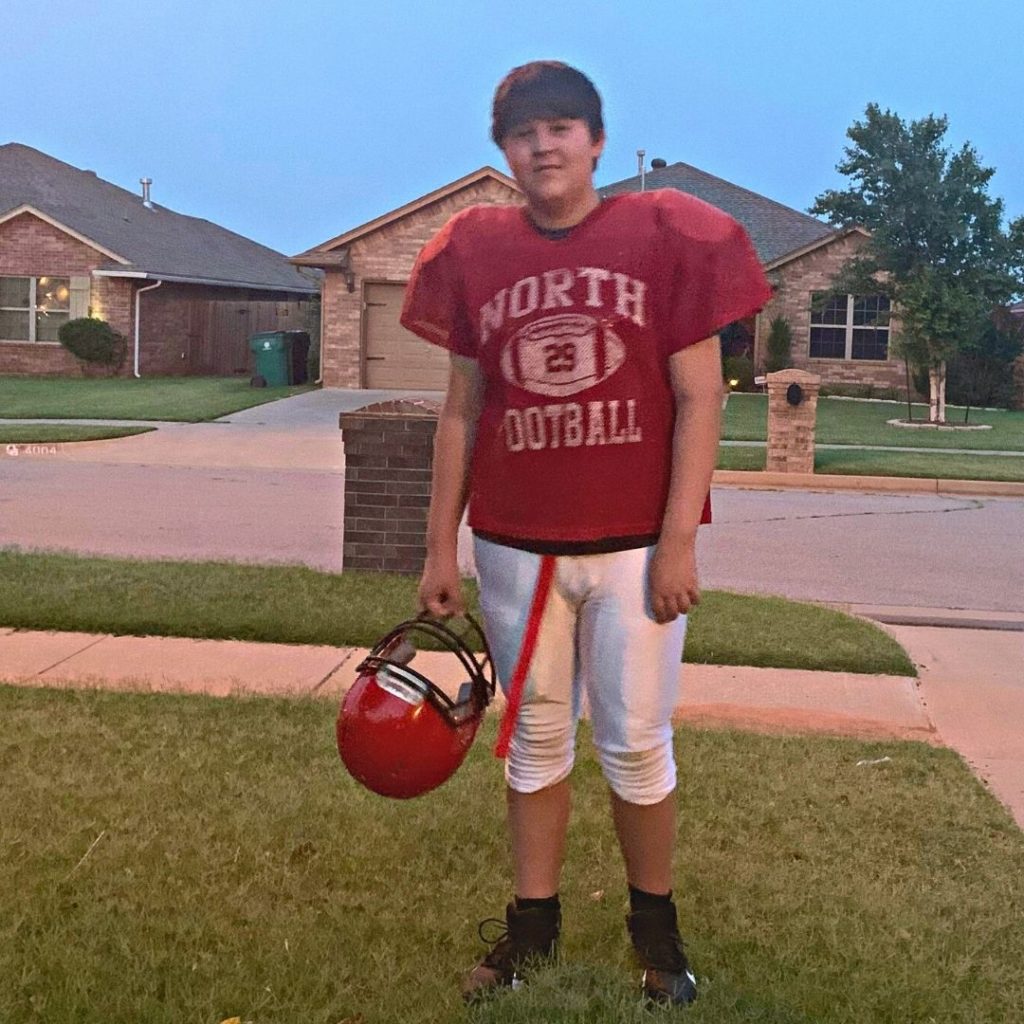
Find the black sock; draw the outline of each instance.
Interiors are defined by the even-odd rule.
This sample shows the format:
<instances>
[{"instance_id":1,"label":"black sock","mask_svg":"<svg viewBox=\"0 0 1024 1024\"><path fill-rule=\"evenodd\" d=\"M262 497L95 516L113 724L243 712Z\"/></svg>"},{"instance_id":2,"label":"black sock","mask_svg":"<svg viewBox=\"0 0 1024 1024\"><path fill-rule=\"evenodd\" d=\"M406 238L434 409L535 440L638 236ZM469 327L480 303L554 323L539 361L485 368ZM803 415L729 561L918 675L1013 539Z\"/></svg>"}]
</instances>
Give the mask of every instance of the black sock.
<instances>
[{"instance_id":1,"label":"black sock","mask_svg":"<svg viewBox=\"0 0 1024 1024\"><path fill-rule=\"evenodd\" d=\"M631 911L649 909L672 904L672 893L671 889L667 894L654 894L629 885L629 898Z\"/></svg>"},{"instance_id":2,"label":"black sock","mask_svg":"<svg viewBox=\"0 0 1024 1024\"><path fill-rule=\"evenodd\" d=\"M560 904L559 893L553 895L545 898L523 898L516 896L515 901L516 909L522 911L532 909L544 909L552 911L556 911L560 910Z\"/></svg>"}]
</instances>

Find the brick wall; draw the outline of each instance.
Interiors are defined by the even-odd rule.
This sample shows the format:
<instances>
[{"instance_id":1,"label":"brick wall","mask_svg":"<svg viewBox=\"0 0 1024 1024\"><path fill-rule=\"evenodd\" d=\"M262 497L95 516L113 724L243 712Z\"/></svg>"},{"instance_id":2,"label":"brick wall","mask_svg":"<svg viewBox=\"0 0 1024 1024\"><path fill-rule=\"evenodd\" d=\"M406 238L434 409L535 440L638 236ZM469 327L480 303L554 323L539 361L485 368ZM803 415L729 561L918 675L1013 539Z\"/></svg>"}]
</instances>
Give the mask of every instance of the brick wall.
<instances>
[{"instance_id":1,"label":"brick wall","mask_svg":"<svg viewBox=\"0 0 1024 1024\"><path fill-rule=\"evenodd\" d=\"M422 570L425 554L425 531L429 504L434 437L438 408L434 403L402 401L382 403L339 416L345 455L345 488L343 568L417 574Z\"/></svg>"},{"instance_id":2,"label":"brick wall","mask_svg":"<svg viewBox=\"0 0 1024 1024\"><path fill-rule=\"evenodd\" d=\"M256 329L287 329L304 327L305 305L293 301L298 297L292 294L209 286L166 283L142 296L140 326L140 370L143 375L172 375L212 369L194 365L194 351L202 345L205 353L218 343L216 319L206 315L209 304L229 300L254 313L247 321ZM0 225L0 276L32 276L89 277L94 269L110 266L110 258L32 214L26 212ZM120 278L91 277L88 314L106 321L128 340L128 354L120 375L127 376L133 372L135 292L155 282ZM58 343L0 342L0 373L42 375L83 376L82 365ZM279 302L286 314L268 319L267 310Z\"/></svg>"},{"instance_id":3,"label":"brick wall","mask_svg":"<svg viewBox=\"0 0 1024 1024\"><path fill-rule=\"evenodd\" d=\"M54 276L59 277L88 276L92 270L109 262L108 257L32 214L26 212L0 225L0 276ZM80 363L57 342L0 342L0 373L19 374L76 376L82 373ZM111 320L116 330L125 330L120 322ZM114 289L108 289L112 307L117 304L113 299ZM123 289L127 290L127 282L117 282Z\"/></svg>"},{"instance_id":4,"label":"brick wall","mask_svg":"<svg viewBox=\"0 0 1024 1024\"><path fill-rule=\"evenodd\" d=\"M191 295L214 290L190 285L164 283L159 287L140 296L140 373L144 376L184 375L189 372L191 312ZM145 286L156 282L146 281Z\"/></svg>"},{"instance_id":5,"label":"brick wall","mask_svg":"<svg viewBox=\"0 0 1024 1024\"><path fill-rule=\"evenodd\" d=\"M350 248L350 263L356 277L355 290L349 293L343 273L336 270L327 270L323 293L323 346L322 369L325 386L356 388L362 386L362 282L367 280L405 283L409 276L416 257L423 246L454 214L473 204L522 202L521 196L492 177L459 191L357 240Z\"/></svg>"},{"instance_id":6,"label":"brick wall","mask_svg":"<svg viewBox=\"0 0 1024 1024\"><path fill-rule=\"evenodd\" d=\"M832 279L846 262L859 251L865 241L863 235L851 234L782 266L777 272L778 290L771 301L758 317L755 351L755 363L759 372L763 372L771 319L780 315L788 319L792 332L792 366L820 375L824 384L870 384L883 388L905 388L905 369L902 361L891 358L885 361L822 359L812 359L809 354L811 293L815 291L830 291Z\"/></svg>"}]
</instances>

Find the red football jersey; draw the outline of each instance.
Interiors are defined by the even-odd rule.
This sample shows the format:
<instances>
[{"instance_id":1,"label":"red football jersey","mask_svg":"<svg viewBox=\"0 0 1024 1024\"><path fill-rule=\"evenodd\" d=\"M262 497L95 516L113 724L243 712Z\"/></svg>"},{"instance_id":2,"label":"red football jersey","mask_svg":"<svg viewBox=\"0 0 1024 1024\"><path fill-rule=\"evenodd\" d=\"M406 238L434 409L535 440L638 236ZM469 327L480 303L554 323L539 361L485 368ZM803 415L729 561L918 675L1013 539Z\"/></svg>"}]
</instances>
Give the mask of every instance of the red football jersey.
<instances>
[{"instance_id":1,"label":"red football jersey","mask_svg":"<svg viewBox=\"0 0 1024 1024\"><path fill-rule=\"evenodd\" d=\"M469 521L472 528L503 537L555 542L582 542L659 533L670 480L674 407L667 362L670 355L761 309L770 296L770 288L743 226L718 209L673 189L621 195L605 200L564 238L548 239L532 225L524 207L476 206L457 214L421 251L408 285L400 322L426 340L478 361L486 386L472 460Z\"/></svg>"}]
</instances>

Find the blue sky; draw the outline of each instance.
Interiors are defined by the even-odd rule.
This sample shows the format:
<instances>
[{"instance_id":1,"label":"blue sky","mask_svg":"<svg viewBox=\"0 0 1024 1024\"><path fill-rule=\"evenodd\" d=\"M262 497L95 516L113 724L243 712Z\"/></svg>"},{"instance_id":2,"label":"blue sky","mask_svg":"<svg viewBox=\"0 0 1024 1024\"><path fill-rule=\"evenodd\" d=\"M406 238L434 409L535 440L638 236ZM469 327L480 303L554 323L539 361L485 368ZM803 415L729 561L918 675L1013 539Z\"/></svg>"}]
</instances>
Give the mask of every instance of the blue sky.
<instances>
[{"instance_id":1,"label":"blue sky","mask_svg":"<svg viewBox=\"0 0 1024 1024\"><path fill-rule=\"evenodd\" d=\"M997 168L989 192L1004 199L1009 217L1024 216L1024 5L1018 0L831 0L602 2L598 0L421 3L410 0L272 2L76 0L4 0L0 49L0 142L20 141L135 191L141 176L153 178L153 200L185 213L203 217L292 255L488 164L505 168L488 135L489 106L495 84L509 67L539 57L573 62L593 78L605 100L608 143L597 178L599 185L635 174L638 147L652 157L684 161L801 210L820 192L844 182L836 172L848 127L873 100L909 119L940 112L950 116L949 143L972 142L985 165Z\"/></svg>"}]
</instances>

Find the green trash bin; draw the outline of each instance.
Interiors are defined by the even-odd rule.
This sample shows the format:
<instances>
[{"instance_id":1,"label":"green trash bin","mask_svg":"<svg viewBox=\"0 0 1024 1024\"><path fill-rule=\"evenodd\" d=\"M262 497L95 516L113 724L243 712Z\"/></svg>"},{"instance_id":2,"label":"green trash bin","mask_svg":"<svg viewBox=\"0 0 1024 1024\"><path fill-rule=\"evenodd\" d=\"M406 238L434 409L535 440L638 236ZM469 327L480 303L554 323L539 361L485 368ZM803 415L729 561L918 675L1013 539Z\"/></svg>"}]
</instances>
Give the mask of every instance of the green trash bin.
<instances>
[{"instance_id":1,"label":"green trash bin","mask_svg":"<svg viewBox=\"0 0 1024 1024\"><path fill-rule=\"evenodd\" d=\"M292 383L291 339L285 331L255 333L250 339L250 348L255 357L255 376L263 378L267 386L285 386Z\"/></svg>"}]
</instances>

